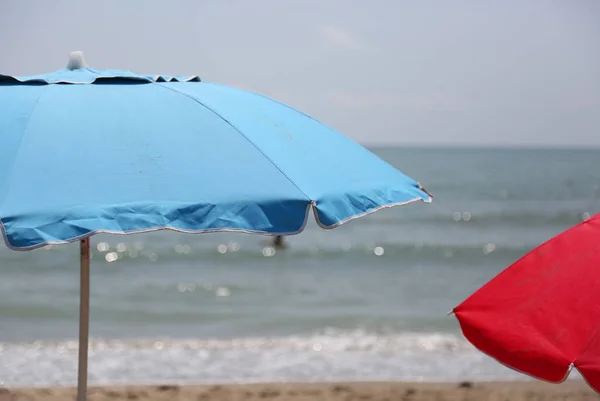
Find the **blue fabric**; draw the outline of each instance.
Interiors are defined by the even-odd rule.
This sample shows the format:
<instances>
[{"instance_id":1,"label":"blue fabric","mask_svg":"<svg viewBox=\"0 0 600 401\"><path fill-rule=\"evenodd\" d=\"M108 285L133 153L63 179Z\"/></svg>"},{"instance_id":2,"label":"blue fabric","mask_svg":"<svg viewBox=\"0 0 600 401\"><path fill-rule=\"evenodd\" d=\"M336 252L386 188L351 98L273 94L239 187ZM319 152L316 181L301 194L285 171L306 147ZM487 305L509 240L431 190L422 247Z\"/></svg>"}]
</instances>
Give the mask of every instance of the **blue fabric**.
<instances>
[{"instance_id":1,"label":"blue fabric","mask_svg":"<svg viewBox=\"0 0 600 401\"><path fill-rule=\"evenodd\" d=\"M0 226L8 246L17 249L30 249L47 244L73 241L98 232L135 232L167 228L189 232L236 230L268 234L292 234L302 230L311 206L321 227L332 228L354 217L385 207L430 198L417 183L351 140L297 110L260 95L218 84L202 82L197 78L138 75L131 72L78 69L30 77L0 76Z\"/></svg>"}]
</instances>

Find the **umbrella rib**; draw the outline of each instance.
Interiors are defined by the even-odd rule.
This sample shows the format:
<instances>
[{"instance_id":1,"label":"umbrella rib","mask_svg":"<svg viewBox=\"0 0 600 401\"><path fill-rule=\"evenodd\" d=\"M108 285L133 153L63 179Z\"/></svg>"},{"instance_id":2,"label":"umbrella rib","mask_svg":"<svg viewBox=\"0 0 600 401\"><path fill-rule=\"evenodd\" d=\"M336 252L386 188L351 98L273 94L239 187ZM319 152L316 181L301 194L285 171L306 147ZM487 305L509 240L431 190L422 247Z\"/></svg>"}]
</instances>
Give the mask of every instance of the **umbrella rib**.
<instances>
[{"instance_id":1,"label":"umbrella rib","mask_svg":"<svg viewBox=\"0 0 600 401\"><path fill-rule=\"evenodd\" d=\"M328 129L332 133L336 134L340 134L332 128L322 123L318 120L311 116L303 112L276 99L271 98L262 94L251 92L255 96L260 97L272 102L276 103L292 111L297 112L319 124ZM429 192L418 182L418 189L422 191L426 194L431 198L429 201L430 203L434 195ZM411 201L394 204L391 206L402 205L412 202L412 199ZM366 151L373 154L370 150L365 148ZM238 88L233 88L237 90L242 91L242 90Z\"/></svg>"},{"instance_id":2,"label":"umbrella rib","mask_svg":"<svg viewBox=\"0 0 600 401\"><path fill-rule=\"evenodd\" d=\"M302 190L280 167L251 140L239 129L232 123L213 109L200 101L196 98L188 94L181 91L168 86L162 83L156 82L152 82L154 84L177 93L190 99L201 105L203 107L211 112L231 127L259 152L292 184L295 187L312 203L316 202Z\"/></svg>"}]
</instances>

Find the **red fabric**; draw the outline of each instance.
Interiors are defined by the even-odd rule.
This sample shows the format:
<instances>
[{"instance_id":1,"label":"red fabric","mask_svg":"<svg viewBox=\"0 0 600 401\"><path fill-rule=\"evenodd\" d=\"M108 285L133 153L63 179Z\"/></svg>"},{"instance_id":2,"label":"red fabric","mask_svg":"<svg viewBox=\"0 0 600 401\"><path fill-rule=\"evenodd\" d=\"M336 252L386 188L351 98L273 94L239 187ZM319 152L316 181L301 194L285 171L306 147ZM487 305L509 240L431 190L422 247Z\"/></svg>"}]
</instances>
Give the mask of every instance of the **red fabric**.
<instances>
[{"instance_id":1,"label":"red fabric","mask_svg":"<svg viewBox=\"0 0 600 401\"><path fill-rule=\"evenodd\" d=\"M550 382L560 382L566 378L570 365L574 364L593 388L600 393L600 213L539 246L516 262L472 295L454 310L466 338L480 350L512 368Z\"/></svg>"}]
</instances>

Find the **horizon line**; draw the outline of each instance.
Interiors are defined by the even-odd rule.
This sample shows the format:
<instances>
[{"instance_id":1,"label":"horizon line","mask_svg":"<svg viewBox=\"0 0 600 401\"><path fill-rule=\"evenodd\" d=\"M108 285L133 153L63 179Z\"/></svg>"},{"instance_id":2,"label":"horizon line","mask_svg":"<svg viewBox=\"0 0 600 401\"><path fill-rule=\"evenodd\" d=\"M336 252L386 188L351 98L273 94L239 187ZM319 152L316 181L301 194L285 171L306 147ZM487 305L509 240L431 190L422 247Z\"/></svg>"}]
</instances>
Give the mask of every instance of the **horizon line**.
<instances>
[{"instance_id":1,"label":"horizon line","mask_svg":"<svg viewBox=\"0 0 600 401\"><path fill-rule=\"evenodd\" d=\"M438 143L434 144L428 143L402 143L380 142L356 141L360 144L368 148L401 148L424 149L464 150L468 149L499 150L579 150L600 151L600 144L596 145L565 145L543 144L467 144L445 143Z\"/></svg>"}]
</instances>

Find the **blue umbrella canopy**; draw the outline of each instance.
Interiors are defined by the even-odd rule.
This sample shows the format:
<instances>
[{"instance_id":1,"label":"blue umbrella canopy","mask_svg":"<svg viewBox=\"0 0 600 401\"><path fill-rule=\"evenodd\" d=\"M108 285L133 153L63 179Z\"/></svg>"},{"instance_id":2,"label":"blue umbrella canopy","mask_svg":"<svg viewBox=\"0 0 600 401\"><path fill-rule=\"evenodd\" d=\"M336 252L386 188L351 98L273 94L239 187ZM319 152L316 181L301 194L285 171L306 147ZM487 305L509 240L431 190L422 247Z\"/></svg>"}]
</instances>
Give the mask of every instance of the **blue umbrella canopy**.
<instances>
[{"instance_id":1,"label":"blue umbrella canopy","mask_svg":"<svg viewBox=\"0 0 600 401\"><path fill-rule=\"evenodd\" d=\"M52 73L24 77L0 75L0 229L7 245L12 249L23 250L80 240L81 285L79 338L78 401L86 400L89 321L89 302L90 236L99 232L123 234L166 229L188 232L234 231L278 235L298 233L304 228L311 208L320 227L332 228L352 219L384 208L420 200L429 202L432 198L419 184L359 145L310 117L290 107L261 95L213 83L202 82L199 78L158 75L142 75L127 71L88 69L80 52L74 52L67 68Z\"/></svg>"},{"instance_id":2,"label":"blue umbrella canopy","mask_svg":"<svg viewBox=\"0 0 600 401\"><path fill-rule=\"evenodd\" d=\"M258 94L214 83L204 82L195 76L142 75L127 71L93 69L75 61L66 69L35 76L0 76L0 227L9 248L25 250L51 244L71 242L99 233L130 233L166 229L188 232L236 231L276 235L293 234L302 231L311 209L322 228L332 228L354 218L383 208L431 198L419 184L353 141L307 115L279 102Z\"/></svg>"}]
</instances>

